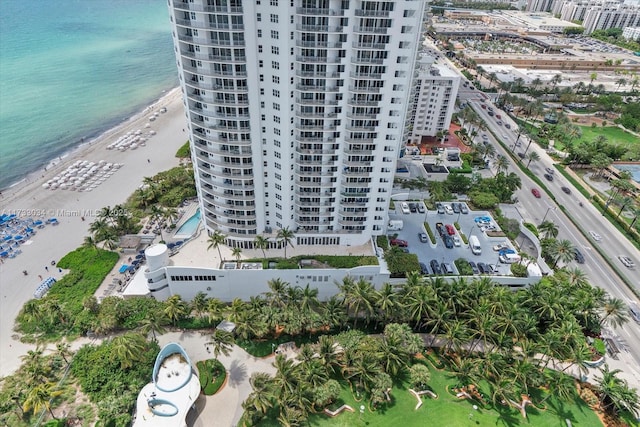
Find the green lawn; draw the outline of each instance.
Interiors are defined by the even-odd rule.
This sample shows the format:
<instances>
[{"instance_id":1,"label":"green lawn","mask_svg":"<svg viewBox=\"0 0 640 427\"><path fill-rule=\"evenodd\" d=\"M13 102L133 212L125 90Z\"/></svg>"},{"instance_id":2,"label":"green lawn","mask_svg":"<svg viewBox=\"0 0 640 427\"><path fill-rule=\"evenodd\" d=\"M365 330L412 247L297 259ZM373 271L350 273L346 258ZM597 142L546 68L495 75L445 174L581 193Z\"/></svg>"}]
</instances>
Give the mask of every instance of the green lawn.
<instances>
[{"instance_id":1,"label":"green lawn","mask_svg":"<svg viewBox=\"0 0 640 427\"><path fill-rule=\"evenodd\" d=\"M358 402L354 399L348 386L344 386L340 398L342 402L354 408L355 412L345 411L333 418L320 414L314 414L309 417L309 425L320 427L351 427L355 426L382 427L400 426L406 427L441 426L524 426L557 427L566 426L565 419L570 419L573 426L593 427L602 425L594 412L580 399L566 403L551 397L545 403L546 409L540 410L527 406L528 419L524 419L518 411L512 408L502 407L495 409L488 403L484 404L463 399L459 399L445 390L455 384L456 380L445 371L439 371L429 366L431 373L430 387L438 396L437 400L423 395L423 405L416 411L417 399L407 390L406 385L394 386L391 394L392 400L388 407L373 412L369 410L366 400ZM263 427L278 426L277 422L270 420L263 420L259 425ZM535 393L531 393L533 402L542 400ZM365 406L364 414L360 414L359 409L361 405ZM474 404L478 406L477 410L472 409ZM483 391L484 396L490 394Z\"/></svg>"},{"instance_id":2,"label":"green lawn","mask_svg":"<svg viewBox=\"0 0 640 427\"><path fill-rule=\"evenodd\" d=\"M605 136L610 143L635 144L640 143L640 138L617 127L604 127L599 126L594 128L590 126L579 126L582 132L582 137L575 141L592 141L601 135Z\"/></svg>"}]
</instances>

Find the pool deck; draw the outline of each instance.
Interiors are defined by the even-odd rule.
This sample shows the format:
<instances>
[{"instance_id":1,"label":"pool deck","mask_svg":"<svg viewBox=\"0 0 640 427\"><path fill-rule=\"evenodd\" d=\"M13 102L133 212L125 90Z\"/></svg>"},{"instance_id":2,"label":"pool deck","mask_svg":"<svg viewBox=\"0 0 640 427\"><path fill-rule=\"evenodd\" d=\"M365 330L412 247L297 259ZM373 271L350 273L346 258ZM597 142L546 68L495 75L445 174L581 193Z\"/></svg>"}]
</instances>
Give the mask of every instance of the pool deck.
<instances>
[{"instance_id":1,"label":"pool deck","mask_svg":"<svg viewBox=\"0 0 640 427\"><path fill-rule=\"evenodd\" d=\"M176 231L174 235L173 233L172 239L177 240L183 240L189 238L194 234L197 229L197 227L190 233L180 233L180 229L198 212L199 206L197 203L193 203L185 207L184 212L176 224Z\"/></svg>"}]
</instances>

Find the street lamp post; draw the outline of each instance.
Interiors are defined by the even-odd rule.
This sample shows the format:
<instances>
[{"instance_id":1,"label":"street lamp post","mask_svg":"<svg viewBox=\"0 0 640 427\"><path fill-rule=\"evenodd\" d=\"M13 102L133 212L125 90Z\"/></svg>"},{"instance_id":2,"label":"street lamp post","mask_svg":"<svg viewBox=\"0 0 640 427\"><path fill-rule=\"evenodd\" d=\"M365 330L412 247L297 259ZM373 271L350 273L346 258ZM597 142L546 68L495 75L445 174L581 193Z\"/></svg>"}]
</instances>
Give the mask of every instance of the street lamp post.
<instances>
[{"instance_id":1,"label":"street lamp post","mask_svg":"<svg viewBox=\"0 0 640 427\"><path fill-rule=\"evenodd\" d=\"M549 206L541 222L542 223L544 223L545 219L546 219L547 215L551 209L556 210L556 207L550 206Z\"/></svg>"}]
</instances>

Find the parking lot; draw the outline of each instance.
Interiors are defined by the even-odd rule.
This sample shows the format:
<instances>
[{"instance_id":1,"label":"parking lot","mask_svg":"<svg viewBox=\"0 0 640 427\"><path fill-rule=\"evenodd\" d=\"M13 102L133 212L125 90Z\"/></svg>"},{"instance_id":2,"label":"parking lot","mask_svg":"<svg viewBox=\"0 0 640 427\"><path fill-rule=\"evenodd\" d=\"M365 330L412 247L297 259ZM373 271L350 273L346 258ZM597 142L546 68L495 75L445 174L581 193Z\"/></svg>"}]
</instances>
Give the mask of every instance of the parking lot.
<instances>
[{"instance_id":1,"label":"parking lot","mask_svg":"<svg viewBox=\"0 0 640 427\"><path fill-rule=\"evenodd\" d=\"M450 202L442 202L444 214L433 210L427 210L423 213L417 212L403 213L401 206L403 202L398 200L395 204L395 213L390 212L390 220L403 220L403 230L387 231L388 236L397 234L397 238L407 241L409 252L417 255L420 262L424 263L432 274L431 262L435 260L439 265L443 263L450 265L455 275L459 273L454 263L460 257L476 263L482 263L494 267L494 274L501 275L510 275L510 265L499 262L499 252L492 250L494 246L509 240L505 237L488 237L481 227L488 226L499 230L499 227L487 211L472 211L468 209L468 214L454 212ZM460 225L460 230L468 238L475 235L478 239L482 250L480 255L474 255L469 247L459 236L459 232L453 227L456 222ZM452 240L459 239L459 245L447 248L443 239L438 232L437 226L438 222L444 226L444 236L453 231L450 236ZM429 225L437 242L433 245L429 238L426 243L420 241L419 234L426 232L424 225L426 221ZM489 217L490 223L480 224L474 220L478 217ZM462 201L461 204L468 208ZM513 248L510 242L509 247Z\"/></svg>"}]
</instances>

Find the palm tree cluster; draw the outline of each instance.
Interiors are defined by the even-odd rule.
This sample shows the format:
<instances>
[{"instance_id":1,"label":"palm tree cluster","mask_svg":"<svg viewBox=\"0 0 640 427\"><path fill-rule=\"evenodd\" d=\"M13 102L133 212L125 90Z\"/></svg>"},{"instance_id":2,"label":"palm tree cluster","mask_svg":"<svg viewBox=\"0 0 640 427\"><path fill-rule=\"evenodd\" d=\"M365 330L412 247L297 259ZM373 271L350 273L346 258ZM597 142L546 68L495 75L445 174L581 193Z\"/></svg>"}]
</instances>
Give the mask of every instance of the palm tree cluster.
<instances>
[{"instance_id":1,"label":"palm tree cluster","mask_svg":"<svg viewBox=\"0 0 640 427\"><path fill-rule=\"evenodd\" d=\"M378 407L390 401L390 393L393 383L392 378L397 378L409 372L414 355L420 352L424 345L423 340L406 325L388 324L381 336L371 336L355 330L341 333L336 336L321 336L316 344L303 344L295 360L288 359L283 355L277 355L274 364L276 371L274 378L262 373L255 373L250 380L253 391L243 405L245 410L244 425L254 425L266 415L273 415L284 426L300 425L310 413L323 409L337 399L341 391L341 383L348 383L356 395L367 399L370 408ZM419 375L419 381L425 381L425 375Z\"/></svg>"},{"instance_id":2,"label":"palm tree cluster","mask_svg":"<svg viewBox=\"0 0 640 427\"><path fill-rule=\"evenodd\" d=\"M52 418L56 419L53 409L57 403L56 399L63 394L64 390L59 385L60 380L69 364L68 356L72 354L69 350L69 344L60 341L56 347L56 351L49 355L45 356L43 346L37 346L34 350L30 350L22 358L23 363L16 374L4 378L2 390L0 394L0 422L4 425L19 425L19 421L33 421L33 417L38 417L42 411L46 410Z\"/></svg>"},{"instance_id":3,"label":"palm tree cluster","mask_svg":"<svg viewBox=\"0 0 640 427\"><path fill-rule=\"evenodd\" d=\"M409 275L406 283L396 288L387 284L377 291L367 281L346 279L340 285L340 294L329 302L341 304L355 329L360 322L376 325L396 322L408 324L414 332L423 333L427 346L441 346L445 358L458 379L459 386L478 384L481 379L489 384L485 397L494 403L519 407L522 394L528 395L531 390L545 386L558 396L567 398L575 394L575 384L562 373L574 367L581 371L585 369L584 362L592 360L594 354L583 333L597 333L602 325L619 325L627 320L623 302L606 296L604 290L592 288L580 274L562 269L555 276L546 278L530 288L515 293L503 287L496 286L486 278L468 281L463 278L451 281L435 278L426 279L415 273ZM340 372L353 388L377 403L384 403L384 398L374 392L376 381L385 382L371 372L383 372L393 379L406 372L408 358L397 356L396 341L383 339L373 344L364 339L366 351L355 357L347 350L358 347L353 341L336 338L339 348L345 353L340 356ZM253 399L263 400L253 395L245 406L251 417L264 415L270 407L297 407L289 401L272 397L266 407L254 404ZM314 359L318 353L317 347L313 352L301 351L303 360ZM413 353L416 349L405 339L400 345ZM296 414L303 416L310 408L298 405ZM374 357L383 347L385 356L381 360ZM274 293L266 297L272 301L282 301ZM630 398L624 404L633 406L636 398ZM284 303L282 310L291 310ZM299 390L314 388L307 385ZM313 402L312 396L307 396L308 401ZM275 389L282 392L281 386Z\"/></svg>"},{"instance_id":4,"label":"palm tree cluster","mask_svg":"<svg viewBox=\"0 0 640 427\"><path fill-rule=\"evenodd\" d=\"M144 177L142 186L136 190L129 200L133 209L138 209L145 210L153 205L158 205L166 207L176 207L184 200L196 196L195 183L192 166L183 166L175 167L167 171L161 172L152 177Z\"/></svg>"},{"instance_id":5,"label":"palm tree cluster","mask_svg":"<svg viewBox=\"0 0 640 427\"><path fill-rule=\"evenodd\" d=\"M94 246L98 243L102 242L105 248L112 250L117 248L119 236L137 231L137 221L134 220L130 212L122 205L116 205L112 208L109 206L102 208L98 214L96 220L90 224L89 230L92 234L91 238L85 240L85 246Z\"/></svg>"}]
</instances>

